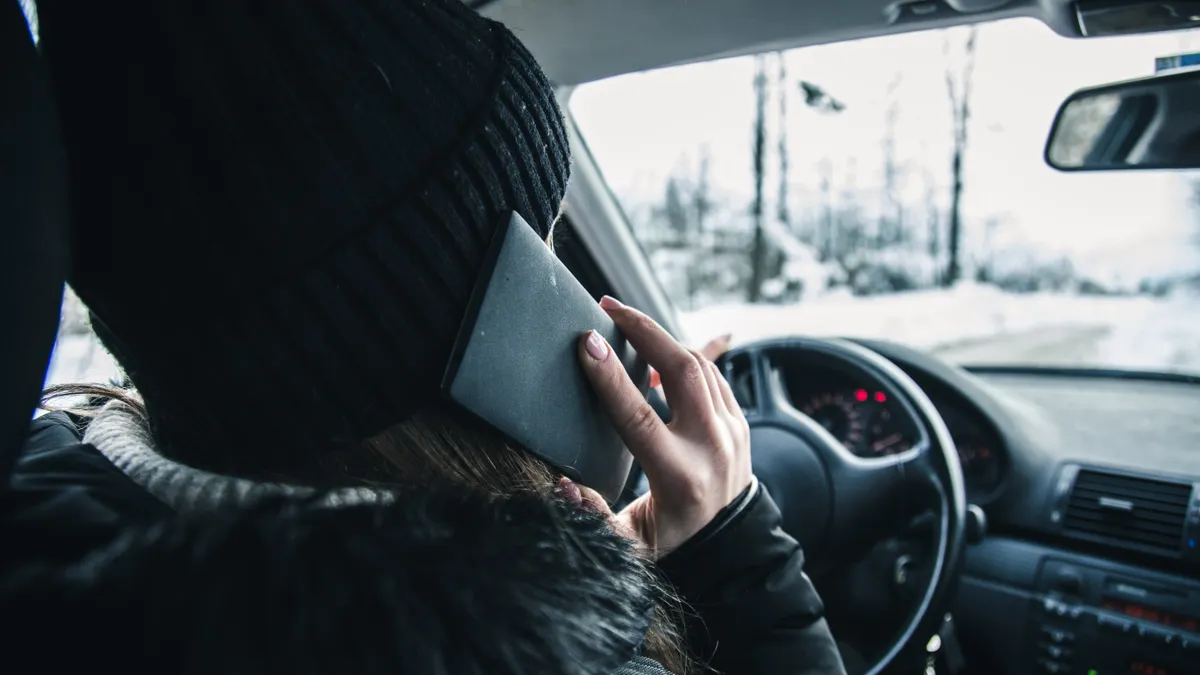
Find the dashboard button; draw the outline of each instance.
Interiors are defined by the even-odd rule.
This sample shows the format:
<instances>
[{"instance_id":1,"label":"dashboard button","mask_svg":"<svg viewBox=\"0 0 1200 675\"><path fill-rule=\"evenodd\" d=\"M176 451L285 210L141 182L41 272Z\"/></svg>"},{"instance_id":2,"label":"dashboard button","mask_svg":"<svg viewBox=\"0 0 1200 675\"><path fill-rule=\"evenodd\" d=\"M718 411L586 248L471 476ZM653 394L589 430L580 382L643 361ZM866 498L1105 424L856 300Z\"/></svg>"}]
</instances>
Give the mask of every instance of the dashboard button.
<instances>
[{"instance_id":1,"label":"dashboard button","mask_svg":"<svg viewBox=\"0 0 1200 675\"><path fill-rule=\"evenodd\" d=\"M1070 649L1059 645L1050 644L1048 645L1044 645L1042 650L1044 655L1055 661L1066 660L1070 659L1072 653Z\"/></svg>"},{"instance_id":2,"label":"dashboard button","mask_svg":"<svg viewBox=\"0 0 1200 675\"><path fill-rule=\"evenodd\" d=\"M1067 664L1047 659L1040 659L1039 664L1041 672L1053 675L1059 675L1069 672L1069 667Z\"/></svg>"},{"instance_id":3,"label":"dashboard button","mask_svg":"<svg viewBox=\"0 0 1200 675\"><path fill-rule=\"evenodd\" d=\"M1049 642L1060 645L1071 644L1075 643L1075 637L1074 633L1060 629L1047 626L1043 626L1041 632L1044 639Z\"/></svg>"}]
</instances>

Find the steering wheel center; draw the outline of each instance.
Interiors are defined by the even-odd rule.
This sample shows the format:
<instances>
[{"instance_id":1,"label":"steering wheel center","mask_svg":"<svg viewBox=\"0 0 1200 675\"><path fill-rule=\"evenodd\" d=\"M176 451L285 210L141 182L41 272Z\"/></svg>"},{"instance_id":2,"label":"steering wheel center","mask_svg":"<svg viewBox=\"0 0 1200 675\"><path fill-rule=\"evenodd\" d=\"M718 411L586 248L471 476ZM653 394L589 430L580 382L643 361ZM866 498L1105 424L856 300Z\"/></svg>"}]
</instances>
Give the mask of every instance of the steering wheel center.
<instances>
[{"instance_id":1,"label":"steering wheel center","mask_svg":"<svg viewBox=\"0 0 1200 675\"><path fill-rule=\"evenodd\" d=\"M833 508L830 476L817 450L789 431L767 424L751 423L751 444L754 473L771 494L781 511L785 530L794 536L810 555L818 555L827 536Z\"/></svg>"}]
</instances>

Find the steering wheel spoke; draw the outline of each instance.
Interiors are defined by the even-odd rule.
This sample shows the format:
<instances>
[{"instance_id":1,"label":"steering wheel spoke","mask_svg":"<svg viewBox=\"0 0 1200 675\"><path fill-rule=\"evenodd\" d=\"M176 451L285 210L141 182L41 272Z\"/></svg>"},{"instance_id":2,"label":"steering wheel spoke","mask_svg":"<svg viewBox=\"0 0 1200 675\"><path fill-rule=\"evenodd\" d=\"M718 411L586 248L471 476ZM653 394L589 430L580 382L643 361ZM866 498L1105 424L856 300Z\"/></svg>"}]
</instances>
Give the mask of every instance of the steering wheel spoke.
<instances>
[{"instance_id":1,"label":"steering wheel spoke","mask_svg":"<svg viewBox=\"0 0 1200 675\"><path fill-rule=\"evenodd\" d=\"M780 370L771 367L769 358L761 354L753 361L762 365L755 379L767 384L757 399L764 403L758 410L763 419L783 427L812 447L822 449L821 458L830 483L831 505L829 528L821 549L824 554L841 558L852 558L885 537L897 533L917 512L935 505L937 481L930 458L930 443L924 438L913 448L899 454L868 458L860 457L849 450L823 426L794 407L786 393Z\"/></svg>"},{"instance_id":2,"label":"steering wheel spoke","mask_svg":"<svg viewBox=\"0 0 1200 675\"><path fill-rule=\"evenodd\" d=\"M873 674L888 668L907 649L919 650L935 628L957 571L965 538L966 505L962 471L956 450L943 421L923 391L896 365L860 345L842 340L792 338L746 345L721 357L728 377L737 369L749 374L747 411L755 473L781 507L785 529L803 544L810 560L822 567L835 567L855 559L880 542L901 532L919 512L934 512L938 531L938 545L929 584L895 644L867 672ZM911 448L896 455L862 458L849 450L827 429L792 406L780 365L798 356L812 360L831 361L881 387L911 421L917 437Z\"/></svg>"}]
</instances>

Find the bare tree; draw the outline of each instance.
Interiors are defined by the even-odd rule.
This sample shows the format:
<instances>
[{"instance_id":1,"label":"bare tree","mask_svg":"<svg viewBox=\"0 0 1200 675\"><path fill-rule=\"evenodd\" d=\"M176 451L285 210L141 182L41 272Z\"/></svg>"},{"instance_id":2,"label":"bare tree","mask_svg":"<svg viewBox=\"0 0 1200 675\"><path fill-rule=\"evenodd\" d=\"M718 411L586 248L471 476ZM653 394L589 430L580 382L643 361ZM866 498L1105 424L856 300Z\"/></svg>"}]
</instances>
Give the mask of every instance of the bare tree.
<instances>
[{"instance_id":1,"label":"bare tree","mask_svg":"<svg viewBox=\"0 0 1200 675\"><path fill-rule=\"evenodd\" d=\"M994 215L988 218L984 225L983 243L976 266L975 275L975 281L982 283L991 283L995 278L995 256L993 248L996 234L1002 223L1001 217Z\"/></svg>"},{"instance_id":2,"label":"bare tree","mask_svg":"<svg viewBox=\"0 0 1200 675\"><path fill-rule=\"evenodd\" d=\"M836 227L838 220L834 216L832 184L833 166L829 157L823 157L818 164L818 170L820 177L821 206L822 210L815 238L819 243L819 256L822 261L828 261L834 256L836 245ZM804 98L805 107L822 114L837 114L845 110L845 104L831 95L820 86L810 82L801 80L797 83Z\"/></svg>"},{"instance_id":3,"label":"bare tree","mask_svg":"<svg viewBox=\"0 0 1200 675\"><path fill-rule=\"evenodd\" d=\"M1188 181L1187 185L1189 202L1193 212L1197 217L1197 225L1193 240L1196 245L1200 247L1200 179L1193 179ZM1200 281L1200 275L1197 275L1197 281Z\"/></svg>"},{"instance_id":4,"label":"bare tree","mask_svg":"<svg viewBox=\"0 0 1200 675\"><path fill-rule=\"evenodd\" d=\"M847 274L847 283L853 288L861 271L861 257L857 254L868 245L869 236L866 220L863 216L857 196L857 159L852 156L847 161L843 172L842 187L837 208L834 213L834 223L830 259L838 264Z\"/></svg>"},{"instance_id":5,"label":"bare tree","mask_svg":"<svg viewBox=\"0 0 1200 675\"><path fill-rule=\"evenodd\" d=\"M937 196L938 186L930 171L927 168L924 172L924 213L926 221L927 235L927 251L935 266L942 258L942 220ZM940 283L941 273L935 273L936 277L933 283Z\"/></svg>"},{"instance_id":6,"label":"bare tree","mask_svg":"<svg viewBox=\"0 0 1200 675\"><path fill-rule=\"evenodd\" d=\"M953 141L951 164L951 186L948 231L948 264L941 283L947 287L955 283L961 276L962 200L964 159L968 141L968 130L971 113L970 103L974 70L977 39L977 26L970 26L967 31L962 51L962 61L957 68L953 62L950 33L948 33L944 45L947 62L945 77L952 115Z\"/></svg>"},{"instance_id":7,"label":"bare tree","mask_svg":"<svg viewBox=\"0 0 1200 675\"><path fill-rule=\"evenodd\" d=\"M767 279L772 256L764 229L765 202L764 189L768 142L766 124L768 91L767 60L765 55L758 55L755 60L756 66L754 85L756 102L753 141L754 199L750 209L754 225L754 237L751 252L751 271L747 297L750 302L760 302L762 284ZM786 135L786 118L787 114L786 93L787 75L782 52L778 54L779 111L780 137L777 145L781 170L778 211L777 216L786 225L790 225L791 215L787 206L787 186L789 162ZM828 114L840 113L846 106L819 86L806 81L798 81L798 85L803 94L806 107Z\"/></svg>"},{"instance_id":8,"label":"bare tree","mask_svg":"<svg viewBox=\"0 0 1200 675\"><path fill-rule=\"evenodd\" d=\"M756 105L753 140L754 199L751 210L754 226L754 236L751 254L751 276L747 296L749 302L756 303L761 299L762 284L765 280L767 256L763 218L764 214L764 189L766 144L766 106L767 90L766 59L762 54L756 57L756 71L754 82Z\"/></svg>"},{"instance_id":9,"label":"bare tree","mask_svg":"<svg viewBox=\"0 0 1200 675\"><path fill-rule=\"evenodd\" d=\"M672 237L681 241L686 240L689 228L688 215L684 203L683 190L678 179L673 176L668 179L666 187L663 213Z\"/></svg>"},{"instance_id":10,"label":"bare tree","mask_svg":"<svg viewBox=\"0 0 1200 675\"><path fill-rule=\"evenodd\" d=\"M778 119L777 124L778 134L779 190L778 195L777 214L779 222L790 230L791 220L788 202L789 162L788 149L787 124L788 113L787 108L787 71L784 52L777 52L778 68L777 78L778 104Z\"/></svg>"},{"instance_id":11,"label":"bare tree","mask_svg":"<svg viewBox=\"0 0 1200 675\"><path fill-rule=\"evenodd\" d=\"M879 220L876 243L879 248L900 243L904 238L903 227L902 202L898 193L899 187L900 170L896 158L896 128L899 115L899 99L897 93L902 82L902 74L897 70L887 88L888 105L885 114L885 131L883 141L883 190L884 204Z\"/></svg>"},{"instance_id":12,"label":"bare tree","mask_svg":"<svg viewBox=\"0 0 1200 675\"><path fill-rule=\"evenodd\" d=\"M695 229L698 234L706 231L706 220L713 207L710 192L710 151L707 145L701 147L699 164L696 183L691 200L695 221Z\"/></svg>"},{"instance_id":13,"label":"bare tree","mask_svg":"<svg viewBox=\"0 0 1200 675\"><path fill-rule=\"evenodd\" d=\"M830 260L833 254L834 222L832 181L833 167L832 161L827 157L823 157L818 164L818 171L820 178L819 187L821 198L821 211L819 231L819 256L822 263Z\"/></svg>"}]
</instances>

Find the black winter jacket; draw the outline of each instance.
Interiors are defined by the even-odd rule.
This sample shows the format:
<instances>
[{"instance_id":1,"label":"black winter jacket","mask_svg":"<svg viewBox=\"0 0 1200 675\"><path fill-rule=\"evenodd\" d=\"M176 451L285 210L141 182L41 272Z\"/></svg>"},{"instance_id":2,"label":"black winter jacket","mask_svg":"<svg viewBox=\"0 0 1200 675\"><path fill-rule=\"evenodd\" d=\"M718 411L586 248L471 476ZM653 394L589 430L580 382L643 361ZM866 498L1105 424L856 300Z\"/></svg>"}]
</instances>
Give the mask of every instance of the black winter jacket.
<instances>
[{"instance_id":1,"label":"black winter jacket","mask_svg":"<svg viewBox=\"0 0 1200 675\"><path fill-rule=\"evenodd\" d=\"M800 546L779 528L780 514L764 488L746 494L693 539L652 568L629 555L629 543L612 533L599 517L531 498L488 500L434 491L398 496L394 503L325 508L310 501L266 499L249 509L223 509L183 516L140 486L93 447L82 443L75 421L60 412L38 418L2 503L5 547L0 547L0 613L7 615L6 659L30 658L44 670L112 665L126 672L589 673L652 674L666 672L640 655L655 598L650 575L663 574L692 609L687 625L688 646L700 660L719 673L838 674L844 671L815 590L803 572Z\"/></svg>"}]
</instances>

